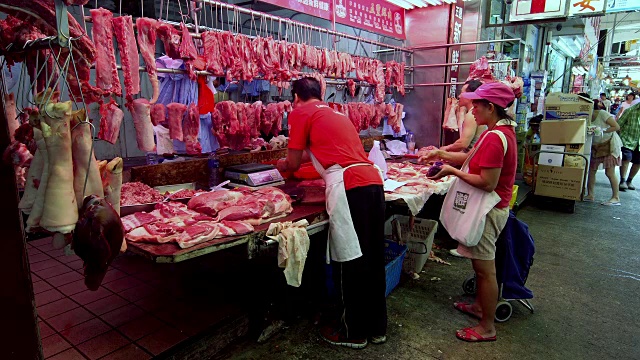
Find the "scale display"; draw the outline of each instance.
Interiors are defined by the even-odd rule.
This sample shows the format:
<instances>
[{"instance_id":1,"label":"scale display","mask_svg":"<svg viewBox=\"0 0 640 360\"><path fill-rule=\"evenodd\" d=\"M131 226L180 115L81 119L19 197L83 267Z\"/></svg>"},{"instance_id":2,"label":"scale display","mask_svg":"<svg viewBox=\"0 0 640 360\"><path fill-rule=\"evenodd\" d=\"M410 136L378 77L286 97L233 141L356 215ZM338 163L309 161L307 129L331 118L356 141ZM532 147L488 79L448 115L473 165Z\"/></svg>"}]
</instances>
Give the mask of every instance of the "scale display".
<instances>
[{"instance_id":1,"label":"scale display","mask_svg":"<svg viewBox=\"0 0 640 360\"><path fill-rule=\"evenodd\" d=\"M256 187L279 182L282 182L284 179L277 169L273 165L251 164L228 167L225 173L225 177L233 182Z\"/></svg>"}]
</instances>

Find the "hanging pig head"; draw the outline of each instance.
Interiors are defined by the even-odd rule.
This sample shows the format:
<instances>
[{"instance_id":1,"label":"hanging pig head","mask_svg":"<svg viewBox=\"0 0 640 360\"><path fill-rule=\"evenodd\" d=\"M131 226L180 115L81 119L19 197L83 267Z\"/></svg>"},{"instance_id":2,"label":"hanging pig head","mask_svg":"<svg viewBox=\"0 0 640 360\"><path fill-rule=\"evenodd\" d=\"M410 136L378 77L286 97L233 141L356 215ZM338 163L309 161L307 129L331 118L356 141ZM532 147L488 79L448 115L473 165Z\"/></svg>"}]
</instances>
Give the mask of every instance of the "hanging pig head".
<instances>
[{"instance_id":1,"label":"hanging pig head","mask_svg":"<svg viewBox=\"0 0 640 360\"><path fill-rule=\"evenodd\" d=\"M84 269L85 283L88 289L96 291L102 282L109 265L122 250L127 248L123 245L124 239L124 229L119 216L110 204L105 200L95 195L85 196L73 236L72 246L75 252L84 262Z\"/></svg>"}]
</instances>

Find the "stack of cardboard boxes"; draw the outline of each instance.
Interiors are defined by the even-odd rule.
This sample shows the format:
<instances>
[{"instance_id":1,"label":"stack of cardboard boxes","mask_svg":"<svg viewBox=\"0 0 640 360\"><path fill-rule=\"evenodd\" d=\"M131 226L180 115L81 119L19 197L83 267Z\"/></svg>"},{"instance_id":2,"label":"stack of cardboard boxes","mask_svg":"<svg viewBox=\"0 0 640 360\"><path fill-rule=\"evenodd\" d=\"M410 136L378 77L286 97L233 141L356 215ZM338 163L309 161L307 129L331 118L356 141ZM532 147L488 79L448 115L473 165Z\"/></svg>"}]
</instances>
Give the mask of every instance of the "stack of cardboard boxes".
<instances>
[{"instance_id":1,"label":"stack of cardboard boxes","mask_svg":"<svg viewBox=\"0 0 640 360\"><path fill-rule=\"evenodd\" d=\"M594 103L589 99L573 94L551 93L545 100L544 122L542 121L540 130L541 150L536 178L535 191L536 195L572 200L580 200L584 184L583 180L587 165L584 159L580 156L546 153L545 150L549 151L584 154L589 159L591 148L590 137L587 136L587 129L590 123Z\"/></svg>"}]
</instances>

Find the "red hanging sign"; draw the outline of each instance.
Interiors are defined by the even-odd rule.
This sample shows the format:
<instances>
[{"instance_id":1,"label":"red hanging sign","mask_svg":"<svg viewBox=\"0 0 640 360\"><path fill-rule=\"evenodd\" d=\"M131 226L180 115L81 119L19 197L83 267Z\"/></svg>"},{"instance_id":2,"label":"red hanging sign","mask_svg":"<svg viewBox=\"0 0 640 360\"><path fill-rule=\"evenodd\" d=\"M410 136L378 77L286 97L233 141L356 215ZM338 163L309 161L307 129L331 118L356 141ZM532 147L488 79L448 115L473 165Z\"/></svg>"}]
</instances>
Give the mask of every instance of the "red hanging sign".
<instances>
[{"instance_id":1,"label":"red hanging sign","mask_svg":"<svg viewBox=\"0 0 640 360\"><path fill-rule=\"evenodd\" d=\"M464 0L457 0L457 3L452 5L452 9L450 23L450 27L449 44L456 44L461 42L464 7ZM460 61L461 46L451 46L449 49L449 63L459 63ZM462 82L458 80L459 74L459 66L454 65L449 68L449 79L451 83ZM457 85L450 85L449 97L455 97Z\"/></svg>"},{"instance_id":2,"label":"red hanging sign","mask_svg":"<svg viewBox=\"0 0 640 360\"><path fill-rule=\"evenodd\" d=\"M329 20L332 20L333 0L261 0L261 1L285 8L286 8L317 17Z\"/></svg>"},{"instance_id":3,"label":"red hanging sign","mask_svg":"<svg viewBox=\"0 0 640 360\"><path fill-rule=\"evenodd\" d=\"M339 23L363 29L372 32L400 39L406 39L405 30L405 9L382 0L335 0L335 21Z\"/></svg>"},{"instance_id":4,"label":"red hanging sign","mask_svg":"<svg viewBox=\"0 0 640 360\"><path fill-rule=\"evenodd\" d=\"M398 6L392 4L383 0L371 0L367 1L363 0L261 0L261 1L307 14L328 20L335 20L336 22L391 37L402 39L406 39L405 30L405 10Z\"/></svg>"}]
</instances>

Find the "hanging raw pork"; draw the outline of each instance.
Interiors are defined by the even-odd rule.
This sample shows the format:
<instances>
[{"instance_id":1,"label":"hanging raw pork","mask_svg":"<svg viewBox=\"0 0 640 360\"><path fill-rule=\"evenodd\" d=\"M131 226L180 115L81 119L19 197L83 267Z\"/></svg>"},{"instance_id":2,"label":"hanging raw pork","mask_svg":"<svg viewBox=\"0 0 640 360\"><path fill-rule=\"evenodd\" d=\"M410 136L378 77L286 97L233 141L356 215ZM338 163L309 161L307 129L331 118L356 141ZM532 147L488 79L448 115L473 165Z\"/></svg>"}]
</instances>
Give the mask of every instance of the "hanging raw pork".
<instances>
[{"instance_id":1,"label":"hanging raw pork","mask_svg":"<svg viewBox=\"0 0 640 360\"><path fill-rule=\"evenodd\" d=\"M121 157L117 157L108 162L106 161L101 161L99 166L105 198L113 207L116 212L120 215L120 209L122 181L123 161Z\"/></svg>"},{"instance_id":2,"label":"hanging raw pork","mask_svg":"<svg viewBox=\"0 0 640 360\"><path fill-rule=\"evenodd\" d=\"M458 101L456 98L447 98L447 104L445 110L444 117L443 128L451 130L458 131L458 121L457 119Z\"/></svg>"},{"instance_id":3,"label":"hanging raw pork","mask_svg":"<svg viewBox=\"0 0 640 360\"><path fill-rule=\"evenodd\" d=\"M45 147L44 151L36 150L27 174L24 193L18 206L21 211L26 214L30 214L36 201L38 189L40 187L45 163L46 146L44 144L41 131L38 129L33 129L34 133L38 132L38 137L41 141L43 147Z\"/></svg>"},{"instance_id":4,"label":"hanging raw pork","mask_svg":"<svg viewBox=\"0 0 640 360\"><path fill-rule=\"evenodd\" d=\"M72 141L73 175L74 178L73 183L77 204L81 207L84 197L91 195L104 196L101 180L95 156L92 150L92 135L89 123L82 123L86 118L86 111L83 109L73 113L71 123L72 131L71 135Z\"/></svg>"},{"instance_id":5,"label":"hanging raw pork","mask_svg":"<svg viewBox=\"0 0 640 360\"><path fill-rule=\"evenodd\" d=\"M90 10L93 25L92 29L93 43L95 44L98 55L96 59L95 67L96 75L96 85L101 89L119 96L123 95L116 65L116 60L113 42L114 33L112 21L113 17L110 11L103 8Z\"/></svg>"},{"instance_id":6,"label":"hanging raw pork","mask_svg":"<svg viewBox=\"0 0 640 360\"><path fill-rule=\"evenodd\" d=\"M100 128L98 136L99 139L104 140L114 145L118 138L122 121L125 115L112 98L110 102L100 105Z\"/></svg>"},{"instance_id":7,"label":"hanging raw pork","mask_svg":"<svg viewBox=\"0 0 640 360\"><path fill-rule=\"evenodd\" d=\"M44 207L45 193L48 181L49 173L49 159L46 144L42 132L39 128L34 128L33 130L38 149L36 153L42 158L42 170L39 177L34 172L33 185L36 190L35 198L32 205L27 222L26 231L30 232L39 227ZM25 202L21 202L20 208L24 210L24 209L28 208L29 196L26 190L23 198Z\"/></svg>"},{"instance_id":8,"label":"hanging raw pork","mask_svg":"<svg viewBox=\"0 0 640 360\"><path fill-rule=\"evenodd\" d=\"M132 100L132 96L138 94L140 90L139 61L138 48L137 48L132 18L131 16L121 16L113 18L112 22L120 53L126 93L128 102Z\"/></svg>"},{"instance_id":9,"label":"hanging raw pork","mask_svg":"<svg viewBox=\"0 0 640 360\"><path fill-rule=\"evenodd\" d=\"M148 100L140 98L142 99L136 99L131 102L127 103L128 108L132 115L135 129L136 131L136 138L138 147L141 151L148 152L155 151L156 148L154 138L153 123L152 125L150 114L151 110L151 106Z\"/></svg>"},{"instance_id":10,"label":"hanging raw pork","mask_svg":"<svg viewBox=\"0 0 640 360\"><path fill-rule=\"evenodd\" d=\"M157 70L155 60L155 48L157 33L158 21L153 19L145 18L136 18L137 36L138 43L140 50L140 52L145 63L147 74L151 83L153 93L150 102L152 105L157 101L159 94L159 82L157 76Z\"/></svg>"},{"instance_id":11,"label":"hanging raw pork","mask_svg":"<svg viewBox=\"0 0 640 360\"><path fill-rule=\"evenodd\" d=\"M51 103L46 105L40 124L49 157L49 171L44 198L44 204L42 216L39 223L42 228L51 232L56 232L64 234L70 233L74 228L78 218L78 209L73 184L74 184L72 150L70 124L72 116L72 101L60 103Z\"/></svg>"},{"instance_id":12,"label":"hanging raw pork","mask_svg":"<svg viewBox=\"0 0 640 360\"><path fill-rule=\"evenodd\" d=\"M167 105L169 130L171 139L180 141L184 141L184 137L183 133L182 124L185 112L186 112L187 106L183 104L179 103L171 103Z\"/></svg>"}]
</instances>

